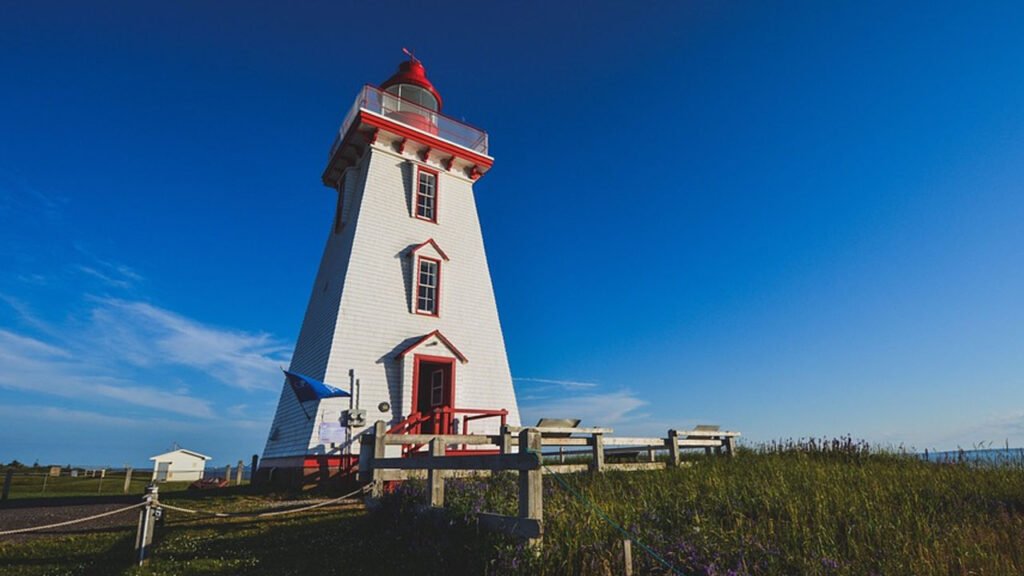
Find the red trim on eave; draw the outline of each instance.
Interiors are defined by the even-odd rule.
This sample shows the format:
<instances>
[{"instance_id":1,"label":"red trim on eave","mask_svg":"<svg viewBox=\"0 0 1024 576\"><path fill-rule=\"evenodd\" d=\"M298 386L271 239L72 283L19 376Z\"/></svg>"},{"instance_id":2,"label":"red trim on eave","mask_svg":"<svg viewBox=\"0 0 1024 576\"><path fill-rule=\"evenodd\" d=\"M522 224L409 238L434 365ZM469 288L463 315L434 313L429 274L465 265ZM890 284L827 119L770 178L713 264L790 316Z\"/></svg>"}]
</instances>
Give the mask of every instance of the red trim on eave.
<instances>
[{"instance_id":1,"label":"red trim on eave","mask_svg":"<svg viewBox=\"0 0 1024 576\"><path fill-rule=\"evenodd\" d=\"M465 364L469 360L438 330L434 330L419 339L398 353L397 358L402 358L429 339L436 336L457 358L461 363Z\"/></svg>"},{"instance_id":2,"label":"red trim on eave","mask_svg":"<svg viewBox=\"0 0 1024 576\"><path fill-rule=\"evenodd\" d=\"M449 261L449 258L443 250L439 246L434 239L430 238L419 245L417 245L409 250L409 255L411 256L415 255L418 251L427 245L431 245L445 261ZM436 205L435 207L435 215L436 213Z\"/></svg>"},{"instance_id":3,"label":"red trim on eave","mask_svg":"<svg viewBox=\"0 0 1024 576\"><path fill-rule=\"evenodd\" d=\"M370 126L386 130L404 138L413 139L444 153L463 158L478 165L489 169L493 164L493 159L466 148L451 143L437 137L393 121L366 110L360 110L360 121Z\"/></svg>"}]
</instances>

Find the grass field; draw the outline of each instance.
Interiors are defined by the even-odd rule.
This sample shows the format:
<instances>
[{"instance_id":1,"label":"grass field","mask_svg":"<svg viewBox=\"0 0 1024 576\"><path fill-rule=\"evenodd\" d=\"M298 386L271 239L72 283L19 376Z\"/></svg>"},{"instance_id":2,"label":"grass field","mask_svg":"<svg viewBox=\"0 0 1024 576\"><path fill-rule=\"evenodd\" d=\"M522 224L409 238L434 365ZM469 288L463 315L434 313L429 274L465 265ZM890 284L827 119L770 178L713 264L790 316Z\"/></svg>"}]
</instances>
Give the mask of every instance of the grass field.
<instances>
[{"instance_id":1,"label":"grass field","mask_svg":"<svg viewBox=\"0 0 1024 576\"><path fill-rule=\"evenodd\" d=\"M14 469L8 498L13 500L60 497L131 494L141 495L150 483L152 470L134 470L127 492L124 485L126 474L124 470L108 470L104 476L87 476L83 473L76 477L71 477L67 470L63 470L60 476L54 477L47 474L47 467L25 468ZM163 490L170 492L185 490L190 482L168 482L161 484ZM224 470L207 470L206 477L215 477ZM6 468L0 467L0 483L4 479ZM248 484L248 480L243 480L243 485Z\"/></svg>"},{"instance_id":2,"label":"grass field","mask_svg":"<svg viewBox=\"0 0 1024 576\"><path fill-rule=\"evenodd\" d=\"M125 475L123 472L107 473L105 477L71 477L67 475L51 477L41 471L19 472L13 475L9 496L11 500L58 497L130 494L142 495L150 481L150 474L133 474L127 493L124 490ZM164 485L168 491L184 490L189 482L172 482ZM4 478L0 473L0 482Z\"/></svg>"},{"instance_id":3,"label":"grass field","mask_svg":"<svg viewBox=\"0 0 1024 576\"><path fill-rule=\"evenodd\" d=\"M912 458L868 451L850 442L827 446L793 445L742 452L736 459L710 458L683 470L563 476L566 486L550 475L544 478L545 540L537 554L510 539L479 531L473 518L477 511L515 513L515 477L448 481L448 515L415 514L421 486L409 482L386 498L380 510L368 514L357 510L324 511L272 520L186 520L172 513L158 534L153 563L142 570L131 567L132 530L120 529L98 534L49 537L11 544L0 539L0 574L440 574L621 574L621 535L593 506L597 507L631 536L636 574L673 574L669 568L643 551L644 544L681 575L767 574L851 575L890 574L1018 575L1024 573L1024 462L990 466L925 463ZM222 497L195 498L186 493L167 497L175 504L206 509L251 510L266 506L276 497L245 494L244 488Z\"/></svg>"}]
</instances>

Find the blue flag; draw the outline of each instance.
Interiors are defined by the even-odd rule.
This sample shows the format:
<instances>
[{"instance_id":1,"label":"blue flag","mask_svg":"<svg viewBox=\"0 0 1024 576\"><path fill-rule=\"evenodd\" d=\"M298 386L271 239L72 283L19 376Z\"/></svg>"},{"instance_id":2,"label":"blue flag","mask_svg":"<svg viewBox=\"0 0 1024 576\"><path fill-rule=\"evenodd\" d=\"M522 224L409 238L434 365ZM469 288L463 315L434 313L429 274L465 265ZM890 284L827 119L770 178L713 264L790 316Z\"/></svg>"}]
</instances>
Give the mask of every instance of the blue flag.
<instances>
[{"instance_id":1,"label":"blue flag","mask_svg":"<svg viewBox=\"0 0 1024 576\"><path fill-rule=\"evenodd\" d=\"M287 383L289 384L296 396L299 402L318 400L326 398L339 397L349 397L350 393L338 388L329 385L301 374L284 371Z\"/></svg>"}]
</instances>

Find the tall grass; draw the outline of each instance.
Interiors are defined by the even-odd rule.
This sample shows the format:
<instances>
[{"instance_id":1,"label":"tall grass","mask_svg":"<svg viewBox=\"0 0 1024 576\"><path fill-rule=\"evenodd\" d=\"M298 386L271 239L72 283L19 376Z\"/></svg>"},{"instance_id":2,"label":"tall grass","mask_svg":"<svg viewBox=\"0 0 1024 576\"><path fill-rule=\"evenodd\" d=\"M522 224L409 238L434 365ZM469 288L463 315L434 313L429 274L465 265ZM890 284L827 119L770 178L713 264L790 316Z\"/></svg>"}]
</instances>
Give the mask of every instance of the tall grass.
<instances>
[{"instance_id":1,"label":"tall grass","mask_svg":"<svg viewBox=\"0 0 1024 576\"><path fill-rule=\"evenodd\" d=\"M680 573L698 575L752 574L864 575L873 574L1024 574L1024 461L991 466L968 463L934 464L909 456L875 450L848 438L825 441L779 442L741 451L737 458L702 458L688 468L651 472L610 472L599 475L567 475L562 478L580 499L549 475L544 480L545 539L539 551L533 552L511 540L472 531L476 512L515 513L515 477L507 475L489 479L448 481L447 497L451 539L442 529L404 530L400 538L412 546L423 537L439 559L457 553L463 570L468 565L481 574L605 574L621 572L621 542L624 536L584 500L590 501L638 542L646 545ZM408 525L413 503L421 501L418 484L408 483L389 498L383 514ZM634 545L635 570L641 574L672 574L665 566ZM467 529L478 545L466 547Z\"/></svg>"}]
</instances>

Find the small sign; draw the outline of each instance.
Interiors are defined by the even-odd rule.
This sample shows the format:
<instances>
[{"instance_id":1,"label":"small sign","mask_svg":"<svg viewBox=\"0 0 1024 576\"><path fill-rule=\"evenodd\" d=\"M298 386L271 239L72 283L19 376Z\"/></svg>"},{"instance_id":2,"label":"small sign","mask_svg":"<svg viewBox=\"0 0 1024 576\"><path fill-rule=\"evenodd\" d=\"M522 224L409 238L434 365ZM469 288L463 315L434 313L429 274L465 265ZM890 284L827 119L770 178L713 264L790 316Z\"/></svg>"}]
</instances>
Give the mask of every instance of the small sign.
<instances>
[{"instance_id":1,"label":"small sign","mask_svg":"<svg viewBox=\"0 0 1024 576\"><path fill-rule=\"evenodd\" d=\"M61 468L58 466L52 466L49 470L49 476L54 477L59 477L61 473Z\"/></svg>"},{"instance_id":2,"label":"small sign","mask_svg":"<svg viewBox=\"0 0 1024 576\"><path fill-rule=\"evenodd\" d=\"M346 441L346 428L339 423L321 423L320 427L319 436L321 443L340 443Z\"/></svg>"},{"instance_id":3,"label":"small sign","mask_svg":"<svg viewBox=\"0 0 1024 576\"><path fill-rule=\"evenodd\" d=\"M78 477L79 475L79 471L77 470L72 470L70 474L72 478L73 477Z\"/></svg>"}]
</instances>

